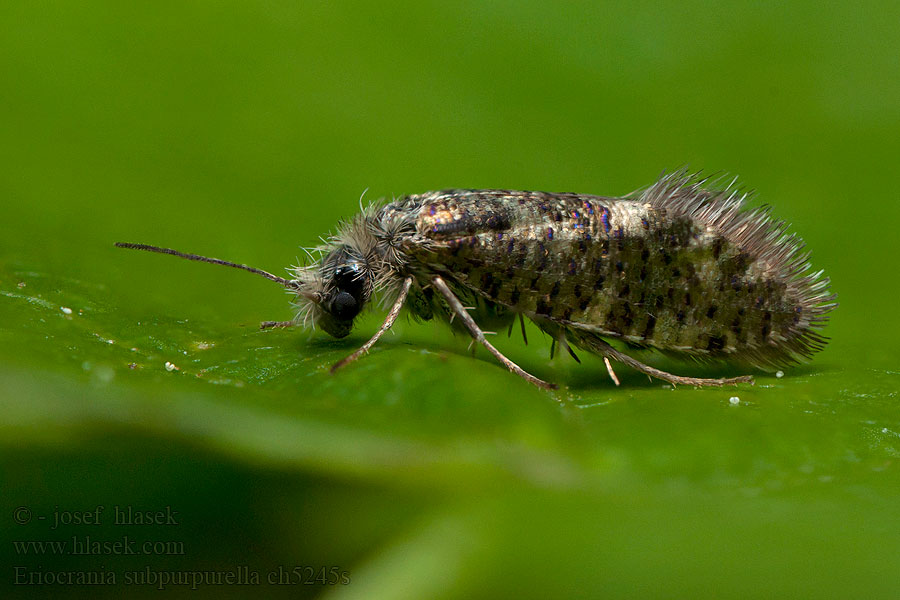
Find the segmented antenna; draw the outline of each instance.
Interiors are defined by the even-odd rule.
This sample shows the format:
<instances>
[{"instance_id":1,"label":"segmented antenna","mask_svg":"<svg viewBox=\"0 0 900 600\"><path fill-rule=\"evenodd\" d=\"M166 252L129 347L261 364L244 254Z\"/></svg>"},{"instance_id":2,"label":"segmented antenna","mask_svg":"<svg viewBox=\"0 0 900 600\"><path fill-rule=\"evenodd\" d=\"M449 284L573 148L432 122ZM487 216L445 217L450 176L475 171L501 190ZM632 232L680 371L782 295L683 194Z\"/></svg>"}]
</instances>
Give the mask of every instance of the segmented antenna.
<instances>
[{"instance_id":1,"label":"segmented antenna","mask_svg":"<svg viewBox=\"0 0 900 600\"><path fill-rule=\"evenodd\" d=\"M211 263L245 270L262 276L293 290L299 290L298 283L272 274L260 269L245 265L214 258L193 254L185 253L172 249L159 247L145 244L134 243L116 242L116 247L140 250L172 255L182 258L195 261Z\"/></svg>"}]
</instances>

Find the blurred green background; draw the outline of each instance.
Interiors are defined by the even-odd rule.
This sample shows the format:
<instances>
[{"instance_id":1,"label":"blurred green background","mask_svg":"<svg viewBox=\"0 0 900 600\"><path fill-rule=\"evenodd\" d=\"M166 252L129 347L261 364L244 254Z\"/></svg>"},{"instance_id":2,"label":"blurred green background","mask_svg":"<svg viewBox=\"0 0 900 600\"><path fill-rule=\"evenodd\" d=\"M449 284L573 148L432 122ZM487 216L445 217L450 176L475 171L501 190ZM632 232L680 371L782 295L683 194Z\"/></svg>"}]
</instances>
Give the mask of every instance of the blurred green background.
<instances>
[{"instance_id":1,"label":"blurred green background","mask_svg":"<svg viewBox=\"0 0 900 600\"><path fill-rule=\"evenodd\" d=\"M891 177L900 156L900 10L896 3L601 3L41 2L0 3L0 452L2 585L18 596L157 597L162 586L170 596L391 598L600 597L897 597L900 593L900 430L896 256L899 202ZM533 389L439 325L400 322L368 357L334 377L326 369L372 334L383 315L371 313L345 341L299 331L258 331L260 320L291 318L288 296L271 283L244 273L112 248L119 240L152 243L251 264L278 273L358 208L360 201L460 185L622 195L681 165L736 173L802 235L839 295L826 351L780 378L759 373L756 386L721 390L670 389L622 367L617 389L596 357L548 359L549 341L532 328L529 347L514 337L496 344L529 371L563 385L553 394ZM183 553L123 556L38 554L12 542L73 539L180 541ZM260 573L260 585L126 585L125 575L244 568ZM268 585L267 572L335 566L349 574L350 584ZM116 586L14 585L53 572L112 572ZM113 507L178 511L178 525L114 525ZM94 511L103 505L102 525L52 525L55 513ZM718 375L724 371L658 360L656 364L684 374Z\"/></svg>"}]
</instances>

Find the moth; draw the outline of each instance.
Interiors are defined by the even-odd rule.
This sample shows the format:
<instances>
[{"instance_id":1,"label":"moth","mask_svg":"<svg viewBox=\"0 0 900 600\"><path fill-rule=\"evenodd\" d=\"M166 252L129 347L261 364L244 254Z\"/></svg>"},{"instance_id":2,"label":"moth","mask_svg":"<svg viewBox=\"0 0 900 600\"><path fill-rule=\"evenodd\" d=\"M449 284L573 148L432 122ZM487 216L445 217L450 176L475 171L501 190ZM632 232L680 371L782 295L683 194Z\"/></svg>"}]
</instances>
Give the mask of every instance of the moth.
<instances>
[{"instance_id":1,"label":"moth","mask_svg":"<svg viewBox=\"0 0 900 600\"><path fill-rule=\"evenodd\" d=\"M551 355L557 344L577 358L572 346L601 356L614 383L620 384L609 360L618 361L648 375L675 384L710 386L753 382L753 377L699 378L675 375L647 365L608 343L615 339L629 349L653 349L681 358L725 361L771 370L803 362L827 343L820 332L836 302L822 271L812 272L802 241L781 221L771 217L768 207L746 208L747 195L733 186L683 171L663 175L655 184L622 197L491 189L455 189L410 195L391 202L369 205L310 254L310 263L290 268L291 278L282 278L255 267L144 244L120 243L116 246L162 253L246 270L277 282L295 294L296 317L290 321L261 323L263 328L300 325L320 329L337 338L348 336L356 318L378 298L389 313L377 332L355 352L333 366L333 372L365 354L394 323L404 306L419 320L440 319L465 330L509 370L542 389L557 387L523 370L488 342L485 328L512 328L517 317L525 334L525 317L553 339Z\"/></svg>"}]
</instances>

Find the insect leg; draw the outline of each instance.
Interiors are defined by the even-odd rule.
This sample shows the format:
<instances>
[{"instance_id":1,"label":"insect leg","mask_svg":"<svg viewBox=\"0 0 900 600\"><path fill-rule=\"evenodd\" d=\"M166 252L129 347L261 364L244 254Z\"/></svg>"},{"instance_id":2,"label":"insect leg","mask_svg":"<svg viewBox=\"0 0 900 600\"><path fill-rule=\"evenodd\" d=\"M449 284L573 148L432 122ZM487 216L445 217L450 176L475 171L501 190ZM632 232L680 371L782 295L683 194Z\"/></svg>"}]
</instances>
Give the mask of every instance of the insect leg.
<instances>
[{"instance_id":1,"label":"insect leg","mask_svg":"<svg viewBox=\"0 0 900 600\"><path fill-rule=\"evenodd\" d=\"M284 328L293 326L298 324L293 321L265 321L260 324L260 329L277 328Z\"/></svg>"},{"instance_id":2,"label":"insect leg","mask_svg":"<svg viewBox=\"0 0 900 600\"><path fill-rule=\"evenodd\" d=\"M610 357L650 376L676 384L699 386L710 386L719 387L725 385L735 385L739 383L754 383L753 376L742 376L731 378L712 379L708 378L699 378L680 376L665 372L645 364L617 350L602 340L596 339L591 341L604 356L604 359ZM613 380L619 384L607 360L607 367Z\"/></svg>"},{"instance_id":3,"label":"insect leg","mask_svg":"<svg viewBox=\"0 0 900 600\"><path fill-rule=\"evenodd\" d=\"M398 297L380 328L365 344L352 354L333 365L330 371L333 373L342 367L356 360L362 355L368 351L387 330L391 328L400 312L409 292L413 279L412 277L407 277L404 281Z\"/></svg>"},{"instance_id":4,"label":"insect leg","mask_svg":"<svg viewBox=\"0 0 900 600\"><path fill-rule=\"evenodd\" d=\"M557 389L556 385L542 380L526 372L502 354L492 345L485 338L484 334L441 277L434 277L432 281L433 285L444 297L453 311L463 322L474 339L480 343L505 366L514 373L533 384L544 389Z\"/></svg>"}]
</instances>

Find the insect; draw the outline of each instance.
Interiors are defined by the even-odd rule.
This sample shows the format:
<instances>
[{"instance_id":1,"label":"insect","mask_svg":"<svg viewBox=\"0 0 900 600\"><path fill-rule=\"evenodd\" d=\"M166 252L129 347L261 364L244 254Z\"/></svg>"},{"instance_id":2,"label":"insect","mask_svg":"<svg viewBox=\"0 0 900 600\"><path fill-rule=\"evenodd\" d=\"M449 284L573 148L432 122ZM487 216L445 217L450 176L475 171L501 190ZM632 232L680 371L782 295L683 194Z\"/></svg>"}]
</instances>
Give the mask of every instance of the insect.
<instances>
[{"instance_id":1,"label":"insect","mask_svg":"<svg viewBox=\"0 0 900 600\"><path fill-rule=\"evenodd\" d=\"M524 371L490 344L482 327L512 327L517 317L525 337L524 317L552 337L551 356L557 344L578 359L571 346L602 356L612 381L620 384L609 360L616 360L648 375L675 384L710 386L753 382L752 376L712 379L678 376L647 365L607 343L616 339L632 349L654 349L682 358L721 360L772 370L808 359L827 342L820 332L836 302L822 271L811 273L803 242L765 208L745 209L746 194L684 170L664 175L653 185L623 197L502 190L448 190L407 196L389 203L372 205L347 222L319 248L309 264L292 268L290 280L246 265L143 244L120 243L116 246L150 251L247 270L277 282L295 294L296 317L291 321L262 323L262 327L312 326L338 338L349 335L357 316L378 297L389 311L379 330L355 352L333 366L332 372L360 358L393 324L404 306L419 320L440 319L465 330L513 373L542 388L557 387Z\"/></svg>"}]
</instances>

